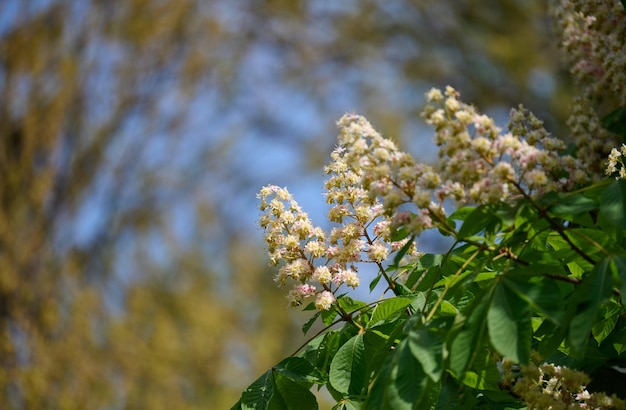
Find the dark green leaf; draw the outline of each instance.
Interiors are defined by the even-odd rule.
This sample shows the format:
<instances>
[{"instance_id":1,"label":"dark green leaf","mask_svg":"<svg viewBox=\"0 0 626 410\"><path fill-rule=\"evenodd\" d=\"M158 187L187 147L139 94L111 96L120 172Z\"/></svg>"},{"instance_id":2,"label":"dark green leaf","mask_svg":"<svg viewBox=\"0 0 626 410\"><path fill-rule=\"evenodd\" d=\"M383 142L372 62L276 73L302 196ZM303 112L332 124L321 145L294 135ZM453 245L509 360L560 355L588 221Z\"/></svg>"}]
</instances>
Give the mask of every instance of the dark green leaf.
<instances>
[{"instance_id":1,"label":"dark green leaf","mask_svg":"<svg viewBox=\"0 0 626 410\"><path fill-rule=\"evenodd\" d=\"M353 299L347 296L342 296L338 297L337 302L346 312L350 313L358 310L366 305L366 303L362 301Z\"/></svg>"},{"instance_id":2,"label":"dark green leaf","mask_svg":"<svg viewBox=\"0 0 626 410\"><path fill-rule=\"evenodd\" d=\"M496 288L492 302L489 308L487 318L491 343L500 354L516 363L524 364L528 362L530 354L532 337L533 332L531 322L530 310L526 301L521 298L501 282Z\"/></svg>"},{"instance_id":3,"label":"dark green leaf","mask_svg":"<svg viewBox=\"0 0 626 410\"><path fill-rule=\"evenodd\" d=\"M431 333L426 327L412 331L409 335L409 346L412 354L420 363L426 375L430 377L435 382L439 382L442 374L443 358L443 341L438 335Z\"/></svg>"},{"instance_id":4,"label":"dark green leaf","mask_svg":"<svg viewBox=\"0 0 626 410\"><path fill-rule=\"evenodd\" d=\"M529 278L525 271L518 275L512 275L508 274L502 279L507 288L514 292L518 297L526 301L530 305L531 309L543 315L557 325L561 323L564 314L563 303L563 297L558 286L553 279L544 277L534 278Z\"/></svg>"},{"instance_id":5,"label":"dark green leaf","mask_svg":"<svg viewBox=\"0 0 626 410\"><path fill-rule=\"evenodd\" d=\"M451 344L449 348L450 354L450 362L449 367L451 371L456 377L460 378L475 357L479 348L483 345L487 331L487 323L486 318L489 305L491 301L491 294L485 292L480 295L476 295L475 301L466 308L463 313L468 318L463 321L459 320L461 325L460 330L449 334L450 340L446 341Z\"/></svg>"},{"instance_id":6,"label":"dark green leaf","mask_svg":"<svg viewBox=\"0 0 626 410\"><path fill-rule=\"evenodd\" d=\"M314 410L318 409L317 401L314 395L306 388L287 377L280 374L275 374L274 378L275 394L271 404L277 403L273 406L271 405L267 409L274 410L272 409L303 410Z\"/></svg>"},{"instance_id":7,"label":"dark green leaf","mask_svg":"<svg viewBox=\"0 0 626 410\"><path fill-rule=\"evenodd\" d=\"M410 410L419 408L416 404L428 393L425 388L428 379L423 372L418 361L414 357L411 352L406 339L396 346L391 356L379 374L369 394L364 409L379 409Z\"/></svg>"},{"instance_id":8,"label":"dark green leaf","mask_svg":"<svg viewBox=\"0 0 626 410\"><path fill-rule=\"evenodd\" d=\"M626 305L626 259L622 256L614 256L613 260L617 271L619 282L620 297L622 302L622 304Z\"/></svg>"},{"instance_id":9,"label":"dark green leaf","mask_svg":"<svg viewBox=\"0 0 626 410\"><path fill-rule=\"evenodd\" d=\"M602 118L600 122L603 127L608 130L614 133L623 137L626 137L626 107L622 107L613 111ZM622 0L622 4L624 5L624 1Z\"/></svg>"},{"instance_id":10,"label":"dark green leaf","mask_svg":"<svg viewBox=\"0 0 626 410\"><path fill-rule=\"evenodd\" d=\"M493 205L480 205L479 207L475 208L471 214L467 216L457 235L457 239L461 240L489 229L490 228L499 221L499 219L495 212Z\"/></svg>"},{"instance_id":11,"label":"dark green leaf","mask_svg":"<svg viewBox=\"0 0 626 410\"><path fill-rule=\"evenodd\" d=\"M318 370L306 359L299 357L288 357L272 368L274 371L294 381L309 385L312 383L321 383L323 380Z\"/></svg>"},{"instance_id":12,"label":"dark green leaf","mask_svg":"<svg viewBox=\"0 0 626 410\"><path fill-rule=\"evenodd\" d=\"M330 326L335 320L337 316L337 312L333 309L328 309L330 310L321 311L322 322L323 322L325 326Z\"/></svg>"},{"instance_id":13,"label":"dark green leaf","mask_svg":"<svg viewBox=\"0 0 626 410\"><path fill-rule=\"evenodd\" d=\"M548 211L552 215L564 219L572 221L580 214L584 214L588 216L587 212L597 207L597 202L581 193L573 195L566 195L559 199L559 201L553 205L549 207Z\"/></svg>"},{"instance_id":14,"label":"dark green leaf","mask_svg":"<svg viewBox=\"0 0 626 410\"><path fill-rule=\"evenodd\" d=\"M473 207L463 207L456 210L447 218L449 221L456 220L462 220L462 221L466 220L469 215L473 212L475 208Z\"/></svg>"},{"instance_id":15,"label":"dark green leaf","mask_svg":"<svg viewBox=\"0 0 626 410\"><path fill-rule=\"evenodd\" d=\"M268 370L243 392L240 400L241 410L263 409L267 409L269 405L270 399L274 392L274 386L272 382L273 376L272 370Z\"/></svg>"},{"instance_id":16,"label":"dark green leaf","mask_svg":"<svg viewBox=\"0 0 626 410\"><path fill-rule=\"evenodd\" d=\"M462 383L472 388L484 391L488 390L495 391L499 391L498 381L500 380L501 376L497 366L496 360L494 360L494 356L489 349L481 349L476 352L476 356L471 367L463 374Z\"/></svg>"},{"instance_id":17,"label":"dark green leaf","mask_svg":"<svg viewBox=\"0 0 626 410\"><path fill-rule=\"evenodd\" d=\"M623 236L623 231L626 226L626 206L626 180L617 180L608 187L604 192L601 199L600 210L598 216L598 224L607 232L611 232L614 237L619 241Z\"/></svg>"},{"instance_id":18,"label":"dark green leaf","mask_svg":"<svg viewBox=\"0 0 626 410\"><path fill-rule=\"evenodd\" d=\"M577 290L574 296L576 299L576 312L570 323L569 336L570 343L575 353L581 354L588 341L593 326L599 314L600 305L610 297L612 292L612 275L610 266L611 259L607 258L602 261L597 267L595 271L589 276Z\"/></svg>"}]
</instances>

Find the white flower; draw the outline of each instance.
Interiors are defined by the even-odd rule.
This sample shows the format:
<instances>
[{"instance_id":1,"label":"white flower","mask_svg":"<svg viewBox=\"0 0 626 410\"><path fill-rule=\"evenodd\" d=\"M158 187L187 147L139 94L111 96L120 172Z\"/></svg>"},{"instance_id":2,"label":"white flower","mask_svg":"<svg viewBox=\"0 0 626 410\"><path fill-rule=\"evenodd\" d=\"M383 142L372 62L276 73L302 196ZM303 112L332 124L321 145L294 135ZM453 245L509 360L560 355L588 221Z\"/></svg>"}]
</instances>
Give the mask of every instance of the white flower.
<instances>
[{"instance_id":1,"label":"white flower","mask_svg":"<svg viewBox=\"0 0 626 410\"><path fill-rule=\"evenodd\" d=\"M318 294L316 298L315 305L318 310L328 310L336 300L334 296L331 292L327 291L323 291Z\"/></svg>"}]
</instances>

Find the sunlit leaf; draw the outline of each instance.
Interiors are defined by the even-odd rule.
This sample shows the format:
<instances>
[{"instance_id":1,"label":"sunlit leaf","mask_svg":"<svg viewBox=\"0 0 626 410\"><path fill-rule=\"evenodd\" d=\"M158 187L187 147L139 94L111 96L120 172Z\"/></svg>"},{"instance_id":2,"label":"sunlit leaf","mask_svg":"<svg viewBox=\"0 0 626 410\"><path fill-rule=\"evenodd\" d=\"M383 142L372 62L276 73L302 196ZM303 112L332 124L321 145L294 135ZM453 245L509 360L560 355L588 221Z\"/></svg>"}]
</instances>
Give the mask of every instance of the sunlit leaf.
<instances>
[{"instance_id":1,"label":"sunlit leaf","mask_svg":"<svg viewBox=\"0 0 626 410\"><path fill-rule=\"evenodd\" d=\"M395 297L387 299L377 304L373 311L372 316L368 325L371 327L396 315L403 313L404 309L412 303L413 298L409 297L401 296L403 297Z\"/></svg>"},{"instance_id":2,"label":"sunlit leaf","mask_svg":"<svg viewBox=\"0 0 626 410\"><path fill-rule=\"evenodd\" d=\"M360 395L366 386L366 379L367 359L365 355L365 347L363 338L363 334L357 334L345 343L337 352L330 365L329 378L330 384L339 392L345 395L352 394Z\"/></svg>"}]
</instances>

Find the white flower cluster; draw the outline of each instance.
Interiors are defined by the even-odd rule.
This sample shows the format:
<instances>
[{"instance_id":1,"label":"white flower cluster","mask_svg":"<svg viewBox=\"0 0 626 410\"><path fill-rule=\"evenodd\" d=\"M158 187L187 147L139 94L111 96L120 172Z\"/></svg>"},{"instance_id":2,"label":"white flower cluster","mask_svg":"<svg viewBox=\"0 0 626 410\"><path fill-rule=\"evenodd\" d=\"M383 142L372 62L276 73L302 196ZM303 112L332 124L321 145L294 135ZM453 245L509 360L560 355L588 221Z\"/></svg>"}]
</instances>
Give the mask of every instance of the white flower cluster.
<instances>
[{"instance_id":1,"label":"white flower cluster","mask_svg":"<svg viewBox=\"0 0 626 410\"><path fill-rule=\"evenodd\" d=\"M315 306L320 310L328 310L335 301L335 294L342 284L355 288L360 282L357 272L357 264L361 262L377 263L382 270L381 263L387 259L391 253L400 249L407 241L391 242L390 237L390 220L383 215L383 205L362 186L365 170L354 160L358 153L363 155L362 160L370 154L387 158L395 151L395 147L387 140L380 138L363 119L360 124L366 127L350 126L342 127L342 133L339 139L340 145L331 153L332 162L324 169L328 175L326 183L326 198L331 207L328 214L330 221L339 224L328 234L318 227L314 227L307 215L292 198L287 189L271 185L262 188L258 195L261 200L261 212L260 225L264 230L271 264L281 266L274 280L283 287L289 279L297 283L287 295L290 306L299 306L308 298L315 298Z\"/></svg>"},{"instance_id":2,"label":"white flower cluster","mask_svg":"<svg viewBox=\"0 0 626 410\"><path fill-rule=\"evenodd\" d=\"M333 285L337 287L344 283L353 287L358 286L359 280L355 271L346 268L345 263L338 263L328 266L330 261L336 261L340 259L337 247L329 245L326 240L326 233L319 227L314 227L307 214L300 207L286 188L270 185L262 188L258 195L261 200L260 208L263 213L260 219L260 225L265 231L264 239L267 244L271 265L282 265L274 279L281 287L290 279L296 283L287 296L290 306L298 306L306 299L314 297L315 306L320 310L328 310L335 301ZM310 282L316 282L321 286L320 290ZM325 260L325 263L319 264L318 260Z\"/></svg>"},{"instance_id":3,"label":"white flower cluster","mask_svg":"<svg viewBox=\"0 0 626 410\"><path fill-rule=\"evenodd\" d=\"M514 366L509 360L503 360L502 364L503 374L503 384L509 388L525 402L530 409L624 409L626 403L614 395L610 396L603 393L590 393L586 387L590 381L589 377L584 373L564 366L560 366L549 363L536 364L532 362L521 367L521 374L514 370Z\"/></svg>"},{"instance_id":4,"label":"white flower cluster","mask_svg":"<svg viewBox=\"0 0 626 410\"><path fill-rule=\"evenodd\" d=\"M621 106L626 106L626 12L622 3L618 0L598 0L591 2L584 0L560 0L553 9L557 24L562 36L561 46L565 50L564 55L568 60L571 72L576 80L586 87L585 94L595 97L615 98L615 102Z\"/></svg>"},{"instance_id":5,"label":"white flower cluster","mask_svg":"<svg viewBox=\"0 0 626 410\"><path fill-rule=\"evenodd\" d=\"M522 192L536 197L552 190L568 190L589 180L579 160L569 155L561 155L565 147L562 141L551 136L543 127L543 123L522 106L511 110L508 131L503 133L491 118L477 112L475 108L458 100L459 94L449 86L444 93L436 89L431 90L427 95L429 103L423 113L426 122L436 129L435 141L440 148L441 178L460 185L463 191L455 196L463 202L482 203L505 201L511 196L519 196Z\"/></svg>"},{"instance_id":6,"label":"white flower cluster","mask_svg":"<svg viewBox=\"0 0 626 410\"><path fill-rule=\"evenodd\" d=\"M617 148L613 148L610 153L608 158L608 162L607 166L605 170L606 175L610 176L616 173L620 174L615 179L621 178L622 179L626 178L626 166L625 162L624 157L626 157L626 144L622 144L619 150Z\"/></svg>"},{"instance_id":7,"label":"white flower cluster","mask_svg":"<svg viewBox=\"0 0 626 410\"><path fill-rule=\"evenodd\" d=\"M551 5L552 13L561 37L561 47L573 77L583 88L582 95L574 100L568 123L572 133L572 137L577 149L577 154L587 171L593 173L596 178L601 177L602 160L611 149L617 145L617 139L609 132L601 127L599 118L592 107L601 106L613 109L626 106L626 12L622 3L618 0L599 0L592 2L584 0L553 0Z\"/></svg>"},{"instance_id":8,"label":"white flower cluster","mask_svg":"<svg viewBox=\"0 0 626 410\"><path fill-rule=\"evenodd\" d=\"M258 196L261 200L261 225L264 230L271 263L281 266L274 280L284 286L289 278L297 283L288 296L290 305L297 306L312 296L318 309L329 309L333 303L337 289L344 284L355 288L359 283L356 265L361 262L377 263L380 270L384 269L382 263L407 243L409 237L394 242L394 233L401 227L407 234L418 235L445 219L444 201L451 199L459 203L489 203L505 201L520 195L535 196L554 190L567 190L586 182L588 178L577 158L561 154L565 144L547 133L538 119L522 107L512 110L507 132L503 133L493 120L458 99L459 94L450 86L444 92L434 89L427 94L428 104L423 113L426 122L436 129L435 141L439 147L440 165L438 169L416 162L411 155L399 150L391 140L382 137L364 117L350 114L343 116L338 123L340 130L338 145L331 154L332 162L324 168L328 176L326 183L326 200L331 207L328 213L330 221L337 224L329 234L314 226L286 189L271 185L263 188ZM407 256L414 259L418 254L413 244Z\"/></svg>"}]
</instances>

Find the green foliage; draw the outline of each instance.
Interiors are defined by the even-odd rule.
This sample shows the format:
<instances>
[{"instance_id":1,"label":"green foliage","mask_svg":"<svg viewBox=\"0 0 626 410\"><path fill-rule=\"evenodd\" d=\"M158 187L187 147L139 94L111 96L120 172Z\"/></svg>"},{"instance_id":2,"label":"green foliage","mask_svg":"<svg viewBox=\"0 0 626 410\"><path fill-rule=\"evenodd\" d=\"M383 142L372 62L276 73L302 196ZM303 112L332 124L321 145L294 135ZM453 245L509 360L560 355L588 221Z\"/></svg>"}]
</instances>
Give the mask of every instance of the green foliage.
<instances>
[{"instance_id":1,"label":"green foliage","mask_svg":"<svg viewBox=\"0 0 626 410\"><path fill-rule=\"evenodd\" d=\"M368 306L343 296L337 303L350 317L340 329L327 331L310 342L297 359L299 364L287 373L282 362L251 385L241 397L240 408L278 409L278 396L288 399L278 386L291 379L294 392L310 383L326 386L338 403L335 408L384 409L463 408L475 407L522 408L521 398L502 388L505 376L501 366L505 362L526 366L536 354L554 362L590 370L625 359L626 328L622 322L626 310L623 303L626 286L626 249L624 245L625 181L601 182L572 193L547 195L539 200L523 199L515 205L493 204L462 208L447 218L461 228L447 231L456 241L449 253L423 256L411 269L402 285L406 291ZM303 408L317 408L314 396L301 393L297 402ZM396 267L397 262L387 268L388 278ZM332 316L342 318L338 310Z\"/></svg>"}]
</instances>

